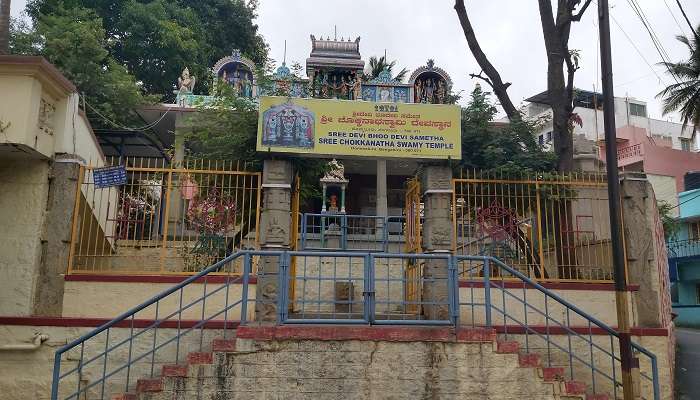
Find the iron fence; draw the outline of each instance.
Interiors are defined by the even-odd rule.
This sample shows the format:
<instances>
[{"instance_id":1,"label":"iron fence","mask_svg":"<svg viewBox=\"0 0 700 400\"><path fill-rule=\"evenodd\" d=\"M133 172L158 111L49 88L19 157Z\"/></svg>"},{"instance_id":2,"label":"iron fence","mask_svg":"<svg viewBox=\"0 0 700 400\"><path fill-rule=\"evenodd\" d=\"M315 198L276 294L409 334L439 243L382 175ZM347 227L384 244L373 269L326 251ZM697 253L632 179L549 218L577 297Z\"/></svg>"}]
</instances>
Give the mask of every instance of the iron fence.
<instances>
[{"instance_id":1,"label":"iron fence","mask_svg":"<svg viewBox=\"0 0 700 400\"><path fill-rule=\"evenodd\" d=\"M257 249L259 208L261 193L261 176L259 172L248 171L250 165L233 161L188 160L180 164L168 164L161 159L127 158L121 161L126 170L127 179L124 185L109 187L95 185L94 174L96 167L86 166L81 168L74 212L68 273L93 273L104 274L117 273L140 274L194 273L240 249ZM111 160L111 164L119 164L119 158Z\"/></svg>"},{"instance_id":2,"label":"iron fence","mask_svg":"<svg viewBox=\"0 0 700 400\"><path fill-rule=\"evenodd\" d=\"M454 179L453 212L456 255L480 255L497 257L529 277L537 280L562 281L612 281L612 251L610 237L607 184L604 176L599 174L574 173L569 175L543 174L513 176L504 173L473 171L464 171L459 179Z\"/></svg>"}]
</instances>

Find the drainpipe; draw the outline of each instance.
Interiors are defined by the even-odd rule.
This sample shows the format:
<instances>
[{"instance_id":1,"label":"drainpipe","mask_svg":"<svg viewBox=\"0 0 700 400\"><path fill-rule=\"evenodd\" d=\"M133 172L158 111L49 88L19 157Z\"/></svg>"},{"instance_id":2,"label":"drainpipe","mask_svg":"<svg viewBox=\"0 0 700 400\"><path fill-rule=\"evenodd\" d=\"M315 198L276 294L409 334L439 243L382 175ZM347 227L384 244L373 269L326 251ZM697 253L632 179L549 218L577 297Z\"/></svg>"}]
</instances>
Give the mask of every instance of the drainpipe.
<instances>
[{"instance_id":1,"label":"drainpipe","mask_svg":"<svg viewBox=\"0 0 700 400\"><path fill-rule=\"evenodd\" d=\"M11 344L0 346L0 351L34 351L38 349L43 343L49 339L49 336L44 334L37 334L33 339L32 344Z\"/></svg>"}]
</instances>

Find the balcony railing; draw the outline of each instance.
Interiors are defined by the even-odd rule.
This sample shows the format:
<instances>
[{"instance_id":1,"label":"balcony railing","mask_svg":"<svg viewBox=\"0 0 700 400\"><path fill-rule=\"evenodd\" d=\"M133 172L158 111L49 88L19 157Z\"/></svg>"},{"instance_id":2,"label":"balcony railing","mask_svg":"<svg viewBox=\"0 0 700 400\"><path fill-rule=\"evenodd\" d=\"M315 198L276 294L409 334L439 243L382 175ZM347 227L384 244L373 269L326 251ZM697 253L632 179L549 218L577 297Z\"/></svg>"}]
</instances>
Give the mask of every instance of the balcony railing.
<instances>
[{"instance_id":1,"label":"balcony railing","mask_svg":"<svg viewBox=\"0 0 700 400\"><path fill-rule=\"evenodd\" d=\"M619 161L620 161L635 157L641 157L643 154L642 147L640 143L637 144L617 149L617 157Z\"/></svg>"},{"instance_id":2,"label":"balcony railing","mask_svg":"<svg viewBox=\"0 0 700 400\"><path fill-rule=\"evenodd\" d=\"M669 258L680 258L689 257L700 256L700 239L688 239L690 240L671 241L667 243L668 254Z\"/></svg>"}]
</instances>

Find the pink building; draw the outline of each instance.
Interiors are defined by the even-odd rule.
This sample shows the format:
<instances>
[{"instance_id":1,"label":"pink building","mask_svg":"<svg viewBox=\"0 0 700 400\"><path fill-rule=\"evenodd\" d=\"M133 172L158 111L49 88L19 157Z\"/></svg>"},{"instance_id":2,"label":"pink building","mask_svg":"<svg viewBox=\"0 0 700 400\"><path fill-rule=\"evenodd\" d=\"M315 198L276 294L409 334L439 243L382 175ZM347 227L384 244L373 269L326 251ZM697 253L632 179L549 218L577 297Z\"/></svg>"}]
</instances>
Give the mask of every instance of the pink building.
<instances>
[{"instance_id":1,"label":"pink building","mask_svg":"<svg viewBox=\"0 0 700 400\"><path fill-rule=\"evenodd\" d=\"M670 139L648 136L646 129L627 125L617 129L618 161L620 169L631 171L641 171L647 174L655 190L658 200L664 200L672 204L677 204L677 193L684 191L683 183L684 175L690 171L700 171L700 153L676 149L672 148L672 143ZM598 145L600 149L599 156L602 161L605 157L605 142L601 140Z\"/></svg>"}]
</instances>

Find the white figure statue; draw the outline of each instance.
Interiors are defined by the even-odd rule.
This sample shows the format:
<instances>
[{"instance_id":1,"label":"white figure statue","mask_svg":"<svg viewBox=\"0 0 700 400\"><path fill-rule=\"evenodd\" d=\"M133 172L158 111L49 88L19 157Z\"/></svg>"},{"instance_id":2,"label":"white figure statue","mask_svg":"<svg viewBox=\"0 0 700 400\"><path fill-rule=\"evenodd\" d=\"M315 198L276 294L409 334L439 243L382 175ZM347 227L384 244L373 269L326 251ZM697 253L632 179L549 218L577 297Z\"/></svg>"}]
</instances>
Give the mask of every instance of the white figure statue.
<instances>
[{"instance_id":1,"label":"white figure statue","mask_svg":"<svg viewBox=\"0 0 700 400\"><path fill-rule=\"evenodd\" d=\"M181 75L178 79L178 89L180 93L192 93L195 85L196 80L194 76L190 76L190 72L186 66Z\"/></svg>"}]
</instances>

